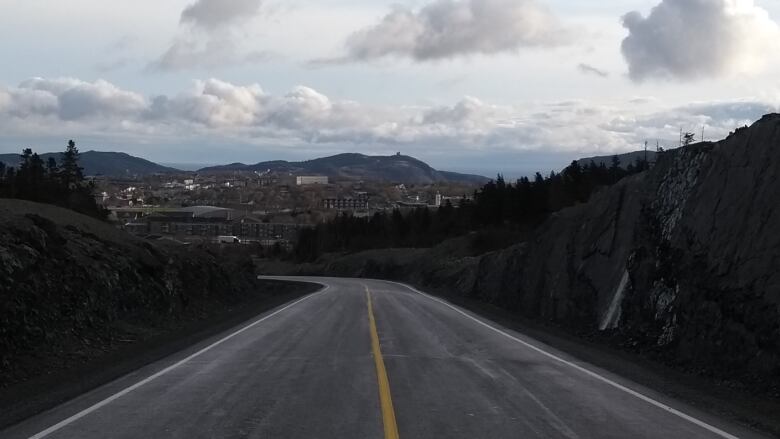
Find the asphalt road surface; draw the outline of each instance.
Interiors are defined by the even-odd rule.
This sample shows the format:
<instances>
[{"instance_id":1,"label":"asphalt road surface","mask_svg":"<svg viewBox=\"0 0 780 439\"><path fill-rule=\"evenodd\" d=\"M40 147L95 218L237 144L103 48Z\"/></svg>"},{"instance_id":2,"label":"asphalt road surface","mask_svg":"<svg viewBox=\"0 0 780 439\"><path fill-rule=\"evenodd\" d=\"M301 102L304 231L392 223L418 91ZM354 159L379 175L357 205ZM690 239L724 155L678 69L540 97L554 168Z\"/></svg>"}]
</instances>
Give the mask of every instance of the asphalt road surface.
<instances>
[{"instance_id":1,"label":"asphalt road surface","mask_svg":"<svg viewBox=\"0 0 780 439\"><path fill-rule=\"evenodd\" d=\"M307 278L328 288L272 311L229 331L1 432L1 438L354 438L359 439L382 438L751 438L760 436L711 417L595 367L580 362L545 345L403 285L379 281L324 278Z\"/></svg>"}]
</instances>

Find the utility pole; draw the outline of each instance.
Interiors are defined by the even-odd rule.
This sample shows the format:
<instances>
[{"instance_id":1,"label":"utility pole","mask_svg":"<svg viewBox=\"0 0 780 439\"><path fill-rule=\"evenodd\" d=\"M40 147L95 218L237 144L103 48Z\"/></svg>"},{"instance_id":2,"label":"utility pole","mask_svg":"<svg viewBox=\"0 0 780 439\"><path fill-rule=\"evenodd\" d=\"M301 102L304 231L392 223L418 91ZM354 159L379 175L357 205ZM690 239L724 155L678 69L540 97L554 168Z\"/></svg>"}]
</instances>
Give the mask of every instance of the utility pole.
<instances>
[{"instance_id":1,"label":"utility pole","mask_svg":"<svg viewBox=\"0 0 780 439\"><path fill-rule=\"evenodd\" d=\"M702 132L701 141L704 142L705 140L704 136L705 130L705 126L707 126L703 124L702 127Z\"/></svg>"},{"instance_id":2,"label":"utility pole","mask_svg":"<svg viewBox=\"0 0 780 439\"><path fill-rule=\"evenodd\" d=\"M647 152L648 152L648 141L646 140L644 144L644 167L647 168L649 167Z\"/></svg>"},{"instance_id":3,"label":"utility pole","mask_svg":"<svg viewBox=\"0 0 780 439\"><path fill-rule=\"evenodd\" d=\"M679 144L680 147L682 147L683 143L683 132L682 127L680 127Z\"/></svg>"}]
</instances>

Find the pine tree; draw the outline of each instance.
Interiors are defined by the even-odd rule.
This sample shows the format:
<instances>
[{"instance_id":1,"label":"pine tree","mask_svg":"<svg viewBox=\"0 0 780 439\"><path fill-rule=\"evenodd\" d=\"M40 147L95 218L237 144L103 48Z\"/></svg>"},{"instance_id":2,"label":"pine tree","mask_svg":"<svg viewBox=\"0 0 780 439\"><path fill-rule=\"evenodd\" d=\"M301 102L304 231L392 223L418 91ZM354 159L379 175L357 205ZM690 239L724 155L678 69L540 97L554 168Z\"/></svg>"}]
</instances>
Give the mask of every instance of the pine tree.
<instances>
[{"instance_id":1,"label":"pine tree","mask_svg":"<svg viewBox=\"0 0 780 439\"><path fill-rule=\"evenodd\" d=\"M7 168L4 162L0 162L0 198L8 197L7 190Z\"/></svg>"},{"instance_id":2,"label":"pine tree","mask_svg":"<svg viewBox=\"0 0 780 439\"><path fill-rule=\"evenodd\" d=\"M16 187L17 189L17 173L15 168L12 167L7 169L5 177L5 191L4 195L9 198L16 198L17 194Z\"/></svg>"},{"instance_id":3,"label":"pine tree","mask_svg":"<svg viewBox=\"0 0 780 439\"><path fill-rule=\"evenodd\" d=\"M79 165L80 153L74 141L70 140L65 152L62 153L60 171L62 182L64 186L71 190L81 185L84 180L83 169Z\"/></svg>"},{"instance_id":4,"label":"pine tree","mask_svg":"<svg viewBox=\"0 0 780 439\"><path fill-rule=\"evenodd\" d=\"M611 179L611 183L616 183L622 176L622 168L620 167L621 163L620 159L618 155L613 155L611 161L611 165L609 169Z\"/></svg>"},{"instance_id":5,"label":"pine tree","mask_svg":"<svg viewBox=\"0 0 780 439\"><path fill-rule=\"evenodd\" d=\"M59 173L59 167L56 161L53 157L49 157L47 161L46 171L48 176L51 178L57 178Z\"/></svg>"}]
</instances>

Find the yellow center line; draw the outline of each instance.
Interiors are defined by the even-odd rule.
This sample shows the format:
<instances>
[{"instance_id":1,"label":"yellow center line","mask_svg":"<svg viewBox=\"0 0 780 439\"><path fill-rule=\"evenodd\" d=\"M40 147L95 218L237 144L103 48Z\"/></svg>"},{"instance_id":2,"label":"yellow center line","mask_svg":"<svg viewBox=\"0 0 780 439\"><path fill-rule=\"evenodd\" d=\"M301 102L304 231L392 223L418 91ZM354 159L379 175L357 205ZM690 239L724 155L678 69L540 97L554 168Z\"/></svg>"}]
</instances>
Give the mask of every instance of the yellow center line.
<instances>
[{"instance_id":1,"label":"yellow center line","mask_svg":"<svg viewBox=\"0 0 780 439\"><path fill-rule=\"evenodd\" d=\"M379 388L380 401L384 427L385 439L398 439L399 437L391 395L389 382L385 366L381 352L379 338L373 310L371 294L367 286L365 287L368 306L368 312L370 327L372 351L375 362L376 369Z\"/></svg>"}]
</instances>

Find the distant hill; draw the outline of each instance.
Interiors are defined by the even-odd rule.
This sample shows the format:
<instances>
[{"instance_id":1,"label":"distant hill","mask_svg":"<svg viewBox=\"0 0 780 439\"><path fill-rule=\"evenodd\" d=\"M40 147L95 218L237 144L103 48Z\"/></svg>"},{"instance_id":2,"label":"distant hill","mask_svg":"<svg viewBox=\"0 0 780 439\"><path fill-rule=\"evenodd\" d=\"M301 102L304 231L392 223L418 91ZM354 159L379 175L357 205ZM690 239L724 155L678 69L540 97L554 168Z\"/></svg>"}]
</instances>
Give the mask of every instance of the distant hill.
<instances>
[{"instance_id":1,"label":"distant hill","mask_svg":"<svg viewBox=\"0 0 780 439\"><path fill-rule=\"evenodd\" d=\"M108 152L88 151L81 153L80 164L84 169L85 175L92 176L101 175L115 177L129 177L156 174L165 174L182 172L176 169L159 165L150 161L123 153L117 152ZM0 162L4 163L8 166L19 167L20 158L19 154L0 154ZM45 162L49 157L53 157L59 161L60 157L60 153L48 153L40 155Z\"/></svg>"},{"instance_id":2,"label":"distant hill","mask_svg":"<svg viewBox=\"0 0 780 439\"><path fill-rule=\"evenodd\" d=\"M434 169L427 164L415 158L403 155L385 156L367 156L362 154L348 153L302 162L272 161L249 165L238 163L222 166L201 169L198 173L261 172L269 171L276 172L287 172L297 174L325 175L331 178L344 179L383 181L413 184L425 184L437 182L453 182L482 184L490 180L483 176L441 171Z\"/></svg>"},{"instance_id":3,"label":"distant hill","mask_svg":"<svg viewBox=\"0 0 780 439\"><path fill-rule=\"evenodd\" d=\"M623 169L627 168L629 164L635 164L638 159L644 159L645 155L645 151L637 151L617 155L620 161L620 165ZM612 164L613 155L608 155L606 156L599 156L580 159L577 161L580 166L588 166L592 161L599 167L602 163L609 168ZM657 154L655 151L647 150L647 158L650 163L655 163Z\"/></svg>"}]
</instances>

